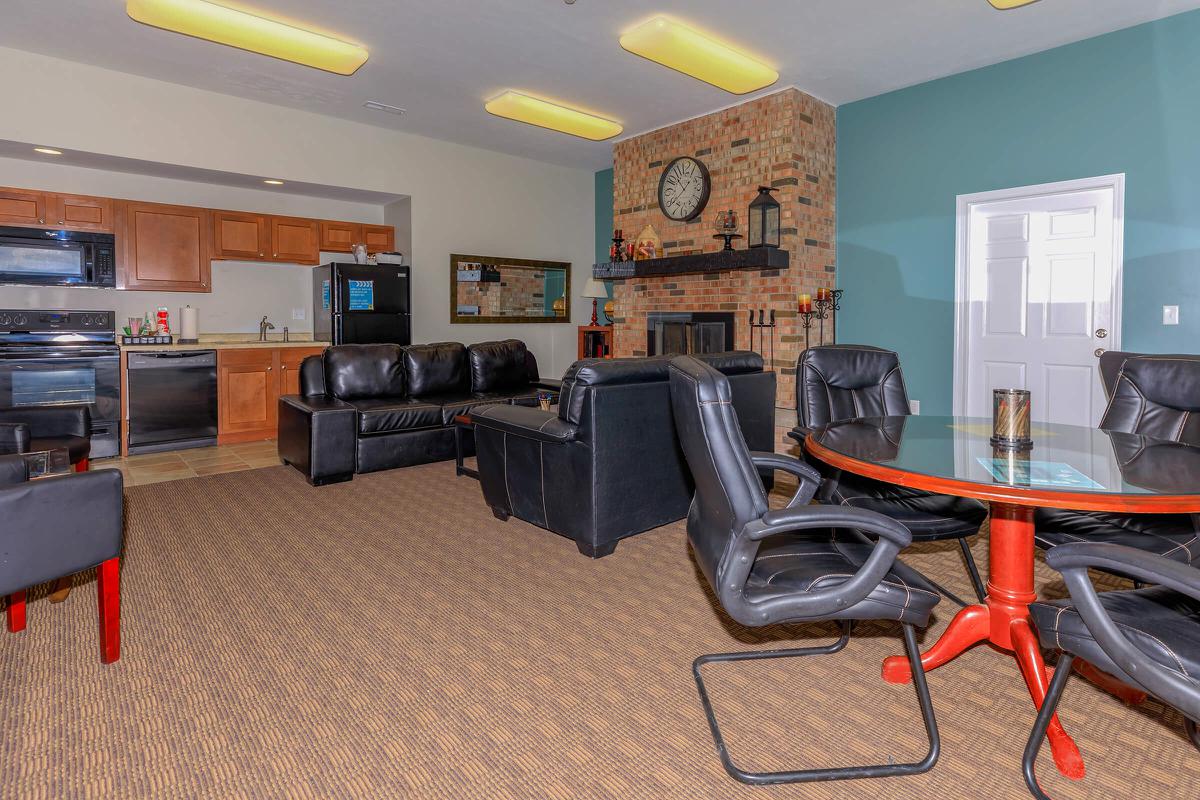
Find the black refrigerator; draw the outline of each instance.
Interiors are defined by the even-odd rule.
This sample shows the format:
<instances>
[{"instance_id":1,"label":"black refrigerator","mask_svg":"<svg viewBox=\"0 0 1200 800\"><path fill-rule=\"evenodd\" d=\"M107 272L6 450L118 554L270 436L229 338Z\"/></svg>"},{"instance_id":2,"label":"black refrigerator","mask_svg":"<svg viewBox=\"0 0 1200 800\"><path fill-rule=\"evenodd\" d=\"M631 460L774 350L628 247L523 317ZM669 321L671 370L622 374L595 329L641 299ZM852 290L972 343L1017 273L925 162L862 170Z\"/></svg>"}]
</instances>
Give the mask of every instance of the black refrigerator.
<instances>
[{"instance_id":1,"label":"black refrigerator","mask_svg":"<svg viewBox=\"0 0 1200 800\"><path fill-rule=\"evenodd\" d=\"M314 322L314 339L334 344L361 343L390 343L406 345L411 343L411 267L391 264L367 265L352 263L332 263L316 267L313 272Z\"/></svg>"}]
</instances>

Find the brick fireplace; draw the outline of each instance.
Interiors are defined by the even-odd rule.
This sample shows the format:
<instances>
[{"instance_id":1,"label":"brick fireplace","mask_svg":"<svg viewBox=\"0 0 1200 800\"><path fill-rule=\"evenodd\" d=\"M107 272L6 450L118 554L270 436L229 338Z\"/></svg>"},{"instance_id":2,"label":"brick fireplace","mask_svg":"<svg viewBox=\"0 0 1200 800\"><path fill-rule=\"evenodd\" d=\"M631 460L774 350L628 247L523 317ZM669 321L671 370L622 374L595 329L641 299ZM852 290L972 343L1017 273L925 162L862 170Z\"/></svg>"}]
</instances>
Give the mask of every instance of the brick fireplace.
<instances>
[{"instance_id":1,"label":"brick fireplace","mask_svg":"<svg viewBox=\"0 0 1200 800\"><path fill-rule=\"evenodd\" d=\"M714 274L630 278L614 281L614 351L616 356L642 356L654 352L656 320L690 322L692 328L671 327L670 341L677 343L688 336L711 344L714 334L699 323L711 321L713 313L728 315L733 349L752 349L748 318L751 309L776 310L773 368L780 375L776 418L780 446L788 450L793 443L785 435L795 422L795 364L805 344L795 311L797 294L834 284L835 138L834 108L793 88L731 108L617 143L614 147L614 224L632 238L650 223L662 239L666 256L715 251L723 245L712 237L717 212L733 208L745 233L747 207L758 185L772 185L781 204L781 245L790 252L790 269L732 271ZM657 182L664 166L679 155L691 155L706 164L713 180L709 203L698 219L687 223L669 221L657 207ZM814 323L810 343L817 344L817 327Z\"/></svg>"}]
</instances>

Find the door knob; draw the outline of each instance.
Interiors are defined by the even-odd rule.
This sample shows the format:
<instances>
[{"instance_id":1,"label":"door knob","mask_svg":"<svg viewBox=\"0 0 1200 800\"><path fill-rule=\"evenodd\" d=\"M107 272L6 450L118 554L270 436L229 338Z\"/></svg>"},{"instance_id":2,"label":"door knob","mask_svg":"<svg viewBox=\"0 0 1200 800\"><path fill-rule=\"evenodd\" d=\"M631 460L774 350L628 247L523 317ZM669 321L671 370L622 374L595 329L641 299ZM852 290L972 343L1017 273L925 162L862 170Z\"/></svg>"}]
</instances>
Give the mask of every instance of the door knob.
<instances>
[{"instance_id":1,"label":"door knob","mask_svg":"<svg viewBox=\"0 0 1200 800\"><path fill-rule=\"evenodd\" d=\"M1098 338L1106 338L1108 334L1107 330L1103 328L1100 328L1095 331L1095 336Z\"/></svg>"},{"instance_id":2,"label":"door knob","mask_svg":"<svg viewBox=\"0 0 1200 800\"><path fill-rule=\"evenodd\" d=\"M1094 355L1098 358L1107 351L1103 348L1096 348L1094 351Z\"/></svg>"}]
</instances>

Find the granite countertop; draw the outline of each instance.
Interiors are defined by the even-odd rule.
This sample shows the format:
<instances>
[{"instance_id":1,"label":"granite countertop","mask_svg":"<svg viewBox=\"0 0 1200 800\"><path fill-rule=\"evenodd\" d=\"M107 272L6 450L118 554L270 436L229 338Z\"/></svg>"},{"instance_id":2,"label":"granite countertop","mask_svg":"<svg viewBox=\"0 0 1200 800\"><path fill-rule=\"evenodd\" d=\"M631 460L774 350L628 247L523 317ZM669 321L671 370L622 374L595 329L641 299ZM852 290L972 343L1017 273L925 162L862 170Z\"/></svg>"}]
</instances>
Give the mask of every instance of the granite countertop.
<instances>
[{"instance_id":1,"label":"granite countertop","mask_svg":"<svg viewBox=\"0 0 1200 800\"><path fill-rule=\"evenodd\" d=\"M198 343L165 345L161 344L120 345L121 351L140 352L150 352L204 350L246 349L261 348L307 348L326 347L329 343L313 341L309 332L292 336L289 341L284 342L281 335L269 336L267 342L260 341L252 334L202 334Z\"/></svg>"}]
</instances>

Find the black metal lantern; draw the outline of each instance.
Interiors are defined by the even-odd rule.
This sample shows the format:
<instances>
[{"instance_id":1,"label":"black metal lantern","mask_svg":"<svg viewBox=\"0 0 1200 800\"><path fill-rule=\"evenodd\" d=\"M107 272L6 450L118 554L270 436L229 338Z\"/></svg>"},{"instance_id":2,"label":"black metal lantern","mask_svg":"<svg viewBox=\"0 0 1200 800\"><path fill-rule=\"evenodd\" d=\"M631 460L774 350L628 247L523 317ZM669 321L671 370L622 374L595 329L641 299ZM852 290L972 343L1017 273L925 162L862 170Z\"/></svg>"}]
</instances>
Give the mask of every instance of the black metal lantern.
<instances>
[{"instance_id":1,"label":"black metal lantern","mask_svg":"<svg viewBox=\"0 0 1200 800\"><path fill-rule=\"evenodd\" d=\"M748 226L748 245L751 248L765 247L780 248L780 203L773 198L771 194L776 189L766 186L758 186L759 194L749 203Z\"/></svg>"}]
</instances>

